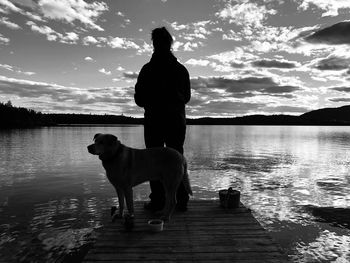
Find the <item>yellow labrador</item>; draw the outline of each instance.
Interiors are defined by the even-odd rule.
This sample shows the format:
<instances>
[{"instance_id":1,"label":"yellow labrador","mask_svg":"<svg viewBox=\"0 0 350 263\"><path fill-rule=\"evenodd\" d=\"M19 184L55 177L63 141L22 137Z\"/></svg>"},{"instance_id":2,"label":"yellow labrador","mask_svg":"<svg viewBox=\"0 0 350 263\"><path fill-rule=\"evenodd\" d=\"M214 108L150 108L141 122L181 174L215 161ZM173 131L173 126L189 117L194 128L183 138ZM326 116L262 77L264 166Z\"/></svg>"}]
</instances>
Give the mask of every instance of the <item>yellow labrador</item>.
<instances>
[{"instance_id":1,"label":"yellow labrador","mask_svg":"<svg viewBox=\"0 0 350 263\"><path fill-rule=\"evenodd\" d=\"M124 208L124 197L129 214L133 216L134 212L133 201L133 194L132 187L150 180L160 180L163 185L165 193L165 206L161 213L164 220L169 220L176 204L176 191L181 181L183 181L185 188L190 195L192 195L187 169L187 164L185 158L175 150L170 148L164 147L144 149L136 149L128 147L122 144L115 135L108 134L96 134L94 137L94 143L88 146L88 152L94 155L98 155L106 172L108 179L115 188L117 192L119 204L119 216L122 216Z\"/></svg>"}]
</instances>

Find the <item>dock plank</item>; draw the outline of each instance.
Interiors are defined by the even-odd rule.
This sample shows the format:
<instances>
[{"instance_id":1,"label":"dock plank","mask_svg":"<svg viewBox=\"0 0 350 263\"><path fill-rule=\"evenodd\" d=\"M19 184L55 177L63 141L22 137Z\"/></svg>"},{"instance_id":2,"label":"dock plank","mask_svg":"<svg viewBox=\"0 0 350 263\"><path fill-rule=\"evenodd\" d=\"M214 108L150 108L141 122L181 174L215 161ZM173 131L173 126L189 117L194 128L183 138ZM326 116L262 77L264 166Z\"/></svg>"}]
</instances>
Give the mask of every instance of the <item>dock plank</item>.
<instances>
[{"instance_id":1,"label":"dock plank","mask_svg":"<svg viewBox=\"0 0 350 263\"><path fill-rule=\"evenodd\" d=\"M122 224L121 220L113 223L109 222L105 224L103 232L85 258L84 262L211 262L289 262L279 246L253 216L250 211L242 205L237 209L222 209L217 200L190 200L188 212L175 212L170 222L165 223L163 232L154 233L150 232L147 225L147 221L155 217L151 213L144 211L140 202L135 202L135 228L131 231L127 231Z\"/></svg>"}]
</instances>

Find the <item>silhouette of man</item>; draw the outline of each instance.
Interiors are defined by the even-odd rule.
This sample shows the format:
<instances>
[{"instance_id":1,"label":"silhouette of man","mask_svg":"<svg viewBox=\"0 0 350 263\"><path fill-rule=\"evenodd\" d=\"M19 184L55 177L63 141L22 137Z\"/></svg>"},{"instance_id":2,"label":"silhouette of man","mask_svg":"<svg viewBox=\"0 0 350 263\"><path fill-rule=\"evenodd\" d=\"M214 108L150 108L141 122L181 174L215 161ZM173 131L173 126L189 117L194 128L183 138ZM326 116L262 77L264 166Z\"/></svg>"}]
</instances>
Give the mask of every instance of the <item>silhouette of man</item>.
<instances>
[{"instance_id":1,"label":"silhouette of man","mask_svg":"<svg viewBox=\"0 0 350 263\"><path fill-rule=\"evenodd\" d=\"M177 60L171 51L171 46L173 42L173 38L164 26L152 30L152 39L154 50L151 60L143 66L139 74L135 88L134 98L137 105L144 108L144 134L145 144L147 148L158 147L170 147L183 154L183 146L185 138L186 128L185 104L189 102L191 95L189 74L186 68L181 64ZM156 211L163 209L165 198L163 187L160 181L150 181L151 192L150 196L151 202L145 204L145 209ZM189 198L182 182L177 191L177 210L186 211Z\"/></svg>"}]
</instances>

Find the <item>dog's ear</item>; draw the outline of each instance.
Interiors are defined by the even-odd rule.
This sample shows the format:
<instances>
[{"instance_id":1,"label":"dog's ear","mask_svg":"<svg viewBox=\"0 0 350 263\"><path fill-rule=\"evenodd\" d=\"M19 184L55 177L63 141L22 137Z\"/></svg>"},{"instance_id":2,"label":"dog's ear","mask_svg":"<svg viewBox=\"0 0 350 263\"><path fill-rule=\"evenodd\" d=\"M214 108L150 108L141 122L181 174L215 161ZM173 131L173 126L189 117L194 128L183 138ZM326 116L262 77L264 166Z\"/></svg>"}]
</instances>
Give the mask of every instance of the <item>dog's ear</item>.
<instances>
[{"instance_id":1,"label":"dog's ear","mask_svg":"<svg viewBox=\"0 0 350 263\"><path fill-rule=\"evenodd\" d=\"M98 136L102 134L101 133L97 133L96 135L95 133L93 140L95 141Z\"/></svg>"},{"instance_id":2,"label":"dog's ear","mask_svg":"<svg viewBox=\"0 0 350 263\"><path fill-rule=\"evenodd\" d=\"M119 146L120 142L116 136L112 135L111 135L110 139L112 144L117 144L115 145Z\"/></svg>"}]
</instances>

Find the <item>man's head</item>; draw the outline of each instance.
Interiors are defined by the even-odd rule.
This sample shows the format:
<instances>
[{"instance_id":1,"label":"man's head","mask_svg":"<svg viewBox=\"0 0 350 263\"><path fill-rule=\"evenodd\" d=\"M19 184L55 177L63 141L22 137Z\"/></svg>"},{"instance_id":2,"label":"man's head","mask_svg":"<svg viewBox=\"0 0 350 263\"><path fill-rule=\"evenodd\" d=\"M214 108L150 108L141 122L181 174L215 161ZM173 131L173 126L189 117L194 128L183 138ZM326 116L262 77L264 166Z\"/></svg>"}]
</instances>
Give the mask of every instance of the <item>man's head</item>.
<instances>
[{"instance_id":1,"label":"man's head","mask_svg":"<svg viewBox=\"0 0 350 263\"><path fill-rule=\"evenodd\" d=\"M161 52L170 51L172 43L173 43L173 39L171 35L165 27L159 27L161 28L156 28L153 30L152 31L152 39L153 43L154 51L159 51Z\"/></svg>"}]
</instances>

